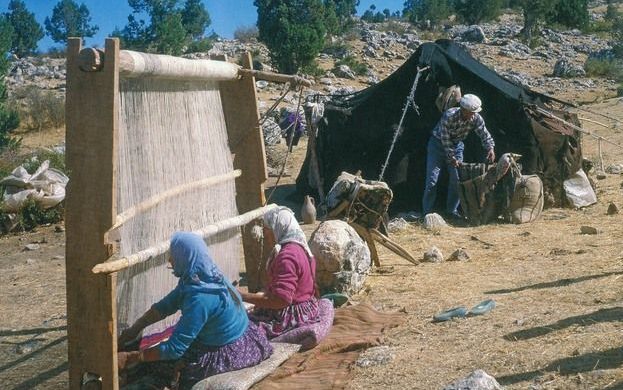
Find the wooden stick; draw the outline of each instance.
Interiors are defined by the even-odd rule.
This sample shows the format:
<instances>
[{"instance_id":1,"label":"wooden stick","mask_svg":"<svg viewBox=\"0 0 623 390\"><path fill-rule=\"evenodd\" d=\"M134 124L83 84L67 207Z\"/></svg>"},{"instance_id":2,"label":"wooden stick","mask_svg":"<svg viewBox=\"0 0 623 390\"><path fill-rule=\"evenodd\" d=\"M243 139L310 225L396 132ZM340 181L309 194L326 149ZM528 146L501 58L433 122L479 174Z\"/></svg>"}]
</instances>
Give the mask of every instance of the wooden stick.
<instances>
[{"instance_id":1,"label":"wooden stick","mask_svg":"<svg viewBox=\"0 0 623 390\"><path fill-rule=\"evenodd\" d=\"M601 126L605 128L612 129L612 127L597 121L583 117L578 116L578 119L582 120L580 121L585 121L591 123Z\"/></svg>"},{"instance_id":2,"label":"wooden stick","mask_svg":"<svg viewBox=\"0 0 623 390\"><path fill-rule=\"evenodd\" d=\"M380 267L380 262L377 249L373 238L370 230L356 223L348 223L364 240L368 246L370 251L371 257L373 263L375 267Z\"/></svg>"},{"instance_id":3,"label":"wooden stick","mask_svg":"<svg viewBox=\"0 0 623 390\"><path fill-rule=\"evenodd\" d=\"M293 88L299 85L303 85L309 87L314 83L311 81L303 78L299 76L288 75L269 72L255 70L249 69L239 69L238 73L242 76L251 76L257 79L262 80L283 83L291 83Z\"/></svg>"},{"instance_id":4,"label":"wooden stick","mask_svg":"<svg viewBox=\"0 0 623 390\"><path fill-rule=\"evenodd\" d=\"M110 273L119 271L129 267L149 260L168 251L170 247L170 241L167 240L147 249L121 259L111 260L98 264L92 268L92 273ZM231 218L209 225L202 229L192 232L204 238L210 237L222 232L243 226L265 214L267 212L277 207L274 203Z\"/></svg>"},{"instance_id":5,"label":"wooden stick","mask_svg":"<svg viewBox=\"0 0 623 390\"><path fill-rule=\"evenodd\" d=\"M415 265L419 265L419 261L416 259L407 251L398 244L380 232L376 229L370 229L371 234L372 238L380 243L388 249L407 260Z\"/></svg>"},{"instance_id":6,"label":"wooden stick","mask_svg":"<svg viewBox=\"0 0 623 390\"><path fill-rule=\"evenodd\" d=\"M598 139L598 147L599 161L600 171L603 172L604 172L603 156L602 151L602 139Z\"/></svg>"},{"instance_id":7,"label":"wooden stick","mask_svg":"<svg viewBox=\"0 0 623 390\"><path fill-rule=\"evenodd\" d=\"M126 210L117 216L115 224L110 228L106 234L106 241L108 241L108 237L110 233L117 229L129 220L133 218L137 215L149 209L170 198L199 188L212 186L218 184L234 179L241 176L241 170L235 170L231 172L184 184L153 196Z\"/></svg>"}]
</instances>

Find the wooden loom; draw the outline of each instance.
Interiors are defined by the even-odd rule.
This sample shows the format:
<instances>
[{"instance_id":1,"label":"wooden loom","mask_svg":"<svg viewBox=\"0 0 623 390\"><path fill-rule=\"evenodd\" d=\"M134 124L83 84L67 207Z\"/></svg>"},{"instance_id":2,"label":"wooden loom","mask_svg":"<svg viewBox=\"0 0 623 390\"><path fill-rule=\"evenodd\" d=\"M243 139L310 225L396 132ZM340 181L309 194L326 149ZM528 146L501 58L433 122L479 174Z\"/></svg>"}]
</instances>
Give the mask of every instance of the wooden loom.
<instances>
[{"instance_id":1,"label":"wooden loom","mask_svg":"<svg viewBox=\"0 0 623 390\"><path fill-rule=\"evenodd\" d=\"M70 389L91 388L118 389L117 352L116 272L168 250L168 241L122 259L110 260L116 250L108 235L130 218L166 198L170 198L186 190L229 180L235 180L237 210L241 215L205 227L198 232L205 236L240 227L242 231L242 243L250 291L256 290L259 282L258 267L261 251L260 243L251 236L252 223L272 206L265 206L264 183L267 179L263 139L260 127L254 77L280 82L307 84L304 79L252 71L250 54L243 57L243 68L221 61L190 60L120 50L118 39L106 39L105 50L83 49L81 38L70 38L68 43L66 113L67 165L72 177L67 190L66 225L66 261L69 373ZM119 81L123 76L173 78L188 80L217 80L235 171L164 192L118 215L115 190L117 176L117 139L119 124Z\"/></svg>"}]
</instances>

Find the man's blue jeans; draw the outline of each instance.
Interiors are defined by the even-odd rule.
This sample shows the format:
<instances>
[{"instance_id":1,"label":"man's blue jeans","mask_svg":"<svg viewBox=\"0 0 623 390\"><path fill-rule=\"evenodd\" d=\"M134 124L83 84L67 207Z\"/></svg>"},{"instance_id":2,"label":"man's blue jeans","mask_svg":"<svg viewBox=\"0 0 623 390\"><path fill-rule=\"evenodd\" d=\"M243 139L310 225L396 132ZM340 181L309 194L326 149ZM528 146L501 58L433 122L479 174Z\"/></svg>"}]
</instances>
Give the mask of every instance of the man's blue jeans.
<instances>
[{"instance_id":1,"label":"man's blue jeans","mask_svg":"<svg viewBox=\"0 0 623 390\"><path fill-rule=\"evenodd\" d=\"M423 199L423 214L425 215L433 211L435 203L439 177L442 167L447 167L449 179L446 207L446 211L450 214L457 214L459 205L458 184L458 170L449 163L445 150L440 140L432 135L429 140L427 148L426 171L426 181ZM458 142L455 147L455 157L459 162L463 162L463 156L464 146L463 142Z\"/></svg>"}]
</instances>

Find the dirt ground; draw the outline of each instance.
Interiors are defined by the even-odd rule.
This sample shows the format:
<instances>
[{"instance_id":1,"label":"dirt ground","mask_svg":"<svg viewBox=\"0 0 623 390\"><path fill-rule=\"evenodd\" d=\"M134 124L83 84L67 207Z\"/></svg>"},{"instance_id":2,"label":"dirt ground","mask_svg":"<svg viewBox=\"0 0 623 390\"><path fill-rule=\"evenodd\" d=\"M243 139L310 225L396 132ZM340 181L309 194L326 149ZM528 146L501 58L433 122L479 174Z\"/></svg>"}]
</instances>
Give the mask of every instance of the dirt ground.
<instances>
[{"instance_id":1,"label":"dirt ground","mask_svg":"<svg viewBox=\"0 0 623 390\"><path fill-rule=\"evenodd\" d=\"M424 263L416 266L380 248L381 268L373 270L360 294L352 298L354 302L369 302L383 310L405 312L405 324L388 332L386 341L395 357L387 364L364 368L353 367L356 376L349 389L436 389L477 369L483 369L508 389L623 389L623 214L607 215L606 210L611 202L623 209L623 176L609 174L602 180L595 179L599 204L580 210L547 209L535 223L520 225L492 225L477 227L448 227L435 235L415 223L392 237L418 258L434 244L447 256L462 247L472 258L467 262ZM37 228L34 232L0 237L0 389L65 389L67 385L64 237L62 225ZM471 307L485 299L495 299L497 307L487 315L439 323L430 322L435 313L460 305ZM585 127L620 144L623 140L620 123L596 114L582 112L580 116L607 124L611 130L586 121ZM282 179L275 200L289 193L305 153L304 142L290 158L286 171L291 175ZM623 102L618 98L584 107L623 121ZM63 136L53 129L50 134L35 134L24 141L35 146L53 145ZM605 166L623 162L623 149L604 143L603 156ZM597 142L588 136L583 139L584 156L598 162ZM598 235L582 235L579 230L584 224L598 228ZM26 244L38 244L38 248L27 251Z\"/></svg>"}]
</instances>

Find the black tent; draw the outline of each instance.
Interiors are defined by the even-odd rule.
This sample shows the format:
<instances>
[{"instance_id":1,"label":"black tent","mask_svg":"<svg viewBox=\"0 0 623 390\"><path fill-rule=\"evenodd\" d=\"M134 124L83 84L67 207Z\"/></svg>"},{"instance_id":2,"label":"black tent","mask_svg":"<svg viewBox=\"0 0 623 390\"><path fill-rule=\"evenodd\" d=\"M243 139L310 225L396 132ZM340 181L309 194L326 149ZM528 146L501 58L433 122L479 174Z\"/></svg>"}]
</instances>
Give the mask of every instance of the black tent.
<instances>
[{"instance_id":1,"label":"black tent","mask_svg":"<svg viewBox=\"0 0 623 390\"><path fill-rule=\"evenodd\" d=\"M524 174L540 174L544 184L548 206L565 204L562 182L581 167L580 133L565 125L542 114L543 109L575 124L579 124L577 118L560 110L560 101L512 83L473 58L461 45L449 40L439 40L433 43L425 43L396 71L378 84L349 95L335 96L325 104L324 114L317 126L316 138L311 140L306 159L297 180L297 191L317 195L317 188L322 187L325 194L341 171L355 172L360 170L363 178L376 180L385 161L407 97L413 84L418 68L430 67L422 73L415 94L414 102L417 108L410 107L403 122L402 130L385 171L384 178L394 192L394 207L404 210L419 210L423 191L427 142L433 128L442 114L434 104L440 89L454 85L460 86L463 94L470 93L478 95L483 101L482 115L496 143L496 156L508 152L520 154ZM465 162L482 162L483 154L477 135L471 134L465 141Z\"/></svg>"}]
</instances>

